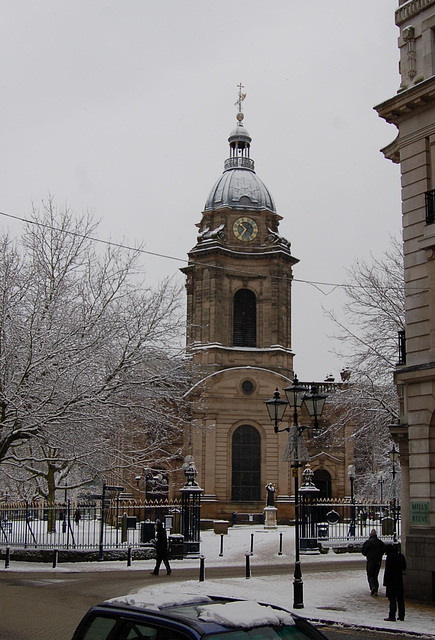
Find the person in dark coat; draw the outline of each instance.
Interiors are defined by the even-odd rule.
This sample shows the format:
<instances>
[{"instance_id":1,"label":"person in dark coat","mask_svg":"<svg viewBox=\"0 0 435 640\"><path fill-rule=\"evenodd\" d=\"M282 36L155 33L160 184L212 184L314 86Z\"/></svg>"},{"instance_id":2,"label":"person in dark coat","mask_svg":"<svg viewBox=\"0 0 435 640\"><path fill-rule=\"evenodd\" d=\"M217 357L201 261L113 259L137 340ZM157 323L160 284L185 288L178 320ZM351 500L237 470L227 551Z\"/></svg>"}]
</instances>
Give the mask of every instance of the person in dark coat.
<instances>
[{"instance_id":1,"label":"person in dark coat","mask_svg":"<svg viewBox=\"0 0 435 640\"><path fill-rule=\"evenodd\" d=\"M156 521L156 564L154 570L151 574L159 575L160 566L163 561L167 571L167 575L171 574L171 570L168 558L168 553L167 536L166 531L161 521Z\"/></svg>"},{"instance_id":2,"label":"person in dark coat","mask_svg":"<svg viewBox=\"0 0 435 640\"><path fill-rule=\"evenodd\" d=\"M396 609L398 612L398 620L404 621L405 615L404 592L403 577L403 573L406 569L406 559L398 550L397 545L389 544L386 548L386 558L383 585L386 587L386 595L389 600L389 614L385 621L396 621Z\"/></svg>"},{"instance_id":3,"label":"person in dark coat","mask_svg":"<svg viewBox=\"0 0 435 640\"><path fill-rule=\"evenodd\" d=\"M377 533L375 529L372 529L370 533L370 537L365 541L362 547L362 554L367 557L366 566L366 570L371 596L377 596L378 594L379 584L378 577L385 548L384 542L377 537Z\"/></svg>"}]
</instances>

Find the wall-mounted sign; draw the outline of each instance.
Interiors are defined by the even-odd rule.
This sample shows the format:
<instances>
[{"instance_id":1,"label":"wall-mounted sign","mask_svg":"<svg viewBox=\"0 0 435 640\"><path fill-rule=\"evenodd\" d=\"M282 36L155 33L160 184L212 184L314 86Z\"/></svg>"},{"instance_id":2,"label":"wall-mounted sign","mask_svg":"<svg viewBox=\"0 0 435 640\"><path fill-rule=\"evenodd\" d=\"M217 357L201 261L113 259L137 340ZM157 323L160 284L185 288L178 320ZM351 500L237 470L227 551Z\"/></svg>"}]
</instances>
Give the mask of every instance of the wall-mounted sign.
<instances>
[{"instance_id":1,"label":"wall-mounted sign","mask_svg":"<svg viewBox=\"0 0 435 640\"><path fill-rule=\"evenodd\" d=\"M411 526L426 525L430 526L430 510L429 501L411 501L410 506L410 510Z\"/></svg>"}]
</instances>

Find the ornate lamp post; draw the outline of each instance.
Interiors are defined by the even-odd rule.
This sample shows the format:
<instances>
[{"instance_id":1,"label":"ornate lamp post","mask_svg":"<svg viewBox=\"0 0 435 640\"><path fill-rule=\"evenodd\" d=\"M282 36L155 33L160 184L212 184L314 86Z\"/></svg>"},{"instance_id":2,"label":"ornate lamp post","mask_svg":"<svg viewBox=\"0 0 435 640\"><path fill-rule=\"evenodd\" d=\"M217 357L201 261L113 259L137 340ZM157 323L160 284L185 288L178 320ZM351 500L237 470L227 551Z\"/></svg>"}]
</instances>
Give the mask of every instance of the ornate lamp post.
<instances>
[{"instance_id":1,"label":"ornate lamp post","mask_svg":"<svg viewBox=\"0 0 435 640\"><path fill-rule=\"evenodd\" d=\"M293 608L303 608L303 585L300 558L300 551L299 510L300 506L299 497L299 468L308 461L308 454L303 436L305 425L299 425L298 418L298 413L302 406L305 406L310 416L314 418L314 428L318 428L318 418L322 413L327 395L317 393L317 388L312 386L310 393L307 388L301 385L295 375L293 384L284 389L287 400L281 398L278 389L275 390L273 398L265 402L271 420L274 424L274 433L285 431L289 433L287 445L282 460L290 462L295 483L295 562L293 588L294 597ZM279 430L278 424L282 421L287 405L293 412L293 425Z\"/></svg>"}]
</instances>

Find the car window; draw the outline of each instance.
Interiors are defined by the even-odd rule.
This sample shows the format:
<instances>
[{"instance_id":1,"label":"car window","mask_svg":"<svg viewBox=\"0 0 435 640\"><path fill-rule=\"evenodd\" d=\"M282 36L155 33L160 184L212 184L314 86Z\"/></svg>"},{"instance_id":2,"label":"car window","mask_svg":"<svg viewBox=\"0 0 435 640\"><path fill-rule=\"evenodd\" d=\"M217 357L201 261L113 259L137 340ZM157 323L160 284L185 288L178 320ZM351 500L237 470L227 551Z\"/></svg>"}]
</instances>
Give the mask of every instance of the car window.
<instances>
[{"instance_id":1,"label":"car window","mask_svg":"<svg viewBox=\"0 0 435 640\"><path fill-rule=\"evenodd\" d=\"M283 626L266 626L258 628L231 631L207 636L207 640L305 640L312 637L310 633L305 633L294 625L285 625Z\"/></svg>"},{"instance_id":2,"label":"car window","mask_svg":"<svg viewBox=\"0 0 435 640\"><path fill-rule=\"evenodd\" d=\"M190 640L190 636L184 634L175 630L167 628L161 628L159 632L158 640Z\"/></svg>"},{"instance_id":3,"label":"car window","mask_svg":"<svg viewBox=\"0 0 435 640\"><path fill-rule=\"evenodd\" d=\"M116 618L105 617L101 616L96 616L92 618L85 631L81 634L81 638L85 638L87 640L105 640L112 630L117 622Z\"/></svg>"},{"instance_id":4,"label":"car window","mask_svg":"<svg viewBox=\"0 0 435 640\"><path fill-rule=\"evenodd\" d=\"M155 640L157 635L157 629L134 621L128 620L125 624L122 630L121 640Z\"/></svg>"}]
</instances>

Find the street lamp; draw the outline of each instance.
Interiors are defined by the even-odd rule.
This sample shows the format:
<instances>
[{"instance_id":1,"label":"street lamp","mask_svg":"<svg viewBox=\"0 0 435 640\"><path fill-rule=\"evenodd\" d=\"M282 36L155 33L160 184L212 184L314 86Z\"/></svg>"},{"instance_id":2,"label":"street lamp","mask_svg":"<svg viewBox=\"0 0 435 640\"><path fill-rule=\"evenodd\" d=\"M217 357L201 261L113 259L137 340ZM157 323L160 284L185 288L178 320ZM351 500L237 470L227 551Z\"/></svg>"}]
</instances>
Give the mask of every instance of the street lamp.
<instances>
[{"instance_id":1,"label":"street lamp","mask_svg":"<svg viewBox=\"0 0 435 640\"><path fill-rule=\"evenodd\" d=\"M274 429L275 433L278 433L278 425L282 419L288 404L288 402L280 397L280 394L277 387L273 398L265 402L271 421L274 422Z\"/></svg>"},{"instance_id":2,"label":"street lamp","mask_svg":"<svg viewBox=\"0 0 435 640\"><path fill-rule=\"evenodd\" d=\"M293 409L293 419L294 425L299 429L298 420L298 411L302 406L305 400L308 395L308 389L300 384L296 375L294 379L292 385L285 388L284 389L288 403L291 409Z\"/></svg>"},{"instance_id":3,"label":"street lamp","mask_svg":"<svg viewBox=\"0 0 435 640\"><path fill-rule=\"evenodd\" d=\"M300 550L299 511L300 507L299 494L299 468L309 460L304 439L302 434L306 426L299 425L298 418L298 412L304 404L310 416L314 418L314 428L318 428L318 419L323 411L326 395L318 393L317 388L313 385L310 392L307 388L301 385L295 375L293 384L284 389L287 400L281 399L278 389L275 390L273 398L265 402L271 420L274 424L274 433L285 431L289 433L288 441L283 460L290 462L295 483L295 562L293 588L293 608L303 608L303 585L300 558ZM287 405L293 412L293 426L279 429L278 424L282 421Z\"/></svg>"},{"instance_id":4,"label":"street lamp","mask_svg":"<svg viewBox=\"0 0 435 640\"><path fill-rule=\"evenodd\" d=\"M392 501L393 519L393 537L395 541L396 539L396 487L395 483L396 471L396 465L399 460L399 451L397 451L394 443L392 449L392 450L388 452L389 457L392 464L392 483L393 497Z\"/></svg>"},{"instance_id":5,"label":"street lamp","mask_svg":"<svg viewBox=\"0 0 435 640\"><path fill-rule=\"evenodd\" d=\"M354 483L356 475L355 470L355 465L348 465L348 476L350 481L351 495L351 520L349 530L349 537L355 537L355 511L354 488Z\"/></svg>"},{"instance_id":6,"label":"street lamp","mask_svg":"<svg viewBox=\"0 0 435 640\"><path fill-rule=\"evenodd\" d=\"M327 395L318 393L318 388L314 385L311 386L311 392L304 395L303 401L307 409L309 414L314 420L314 428L317 429L318 427L318 417L320 417L323 411Z\"/></svg>"}]
</instances>

